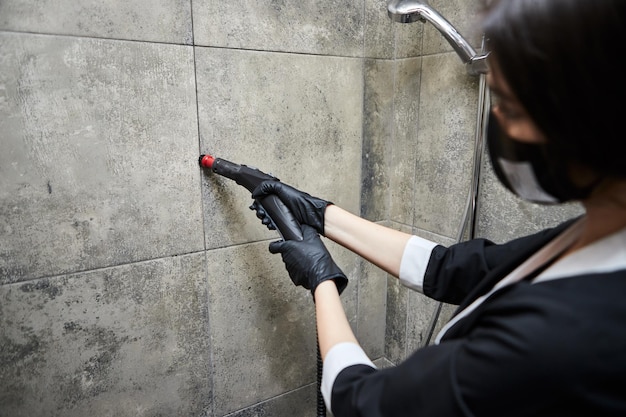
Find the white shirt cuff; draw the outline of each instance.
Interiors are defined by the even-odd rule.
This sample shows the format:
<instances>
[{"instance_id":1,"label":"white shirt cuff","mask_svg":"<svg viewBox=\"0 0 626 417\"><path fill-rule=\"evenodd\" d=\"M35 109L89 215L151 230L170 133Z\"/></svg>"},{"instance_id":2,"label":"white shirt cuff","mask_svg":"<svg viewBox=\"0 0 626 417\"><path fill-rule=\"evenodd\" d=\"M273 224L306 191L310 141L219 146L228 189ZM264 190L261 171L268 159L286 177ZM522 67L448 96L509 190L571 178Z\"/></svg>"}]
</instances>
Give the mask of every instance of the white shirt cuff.
<instances>
[{"instance_id":1,"label":"white shirt cuff","mask_svg":"<svg viewBox=\"0 0 626 417\"><path fill-rule=\"evenodd\" d=\"M321 390L326 406L327 410L332 411L331 402L332 388L337 375L344 369L350 366L361 364L370 366L375 369L376 367L359 345L351 342L343 342L333 346L326 355L323 365L323 373L320 391Z\"/></svg>"},{"instance_id":2,"label":"white shirt cuff","mask_svg":"<svg viewBox=\"0 0 626 417\"><path fill-rule=\"evenodd\" d=\"M424 276L433 248L438 244L429 240L416 236L412 236L408 241L405 247L401 261L399 276L400 282L405 286L423 293L423 284Z\"/></svg>"}]
</instances>

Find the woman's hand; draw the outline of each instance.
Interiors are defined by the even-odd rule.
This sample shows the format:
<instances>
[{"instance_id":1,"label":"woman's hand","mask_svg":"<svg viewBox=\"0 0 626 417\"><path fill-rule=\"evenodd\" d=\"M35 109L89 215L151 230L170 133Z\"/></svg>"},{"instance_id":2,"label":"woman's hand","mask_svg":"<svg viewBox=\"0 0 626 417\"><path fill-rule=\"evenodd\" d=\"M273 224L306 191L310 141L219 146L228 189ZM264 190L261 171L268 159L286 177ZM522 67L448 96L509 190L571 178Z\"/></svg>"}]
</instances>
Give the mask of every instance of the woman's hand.
<instances>
[{"instance_id":1,"label":"woman's hand","mask_svg":"<svg viewBox=\"0 0 626 417\"><path fill-rule=\"evenodd\" d=\"M324 236L324 215L326 208L331 202L317 198L279 181L269 180L263 182L253 191L252 196L255 199L260 199L270 194L274 194L278 196L282 202L286 205L300 224L312 226L318 233ZM255 205L250 208L257 211L257 215L263 219L266 213L261 213Z\"/></svg>"},{"instance_id":2,"label":"woman's hand","mask_svg":"<svg viewBox=\"0 0 626 417\"><path fill-rule=\"evenodd\" d=\"M347 285L348 279L342 271L335 263L316 231L311 227L305 224L302 227L304 239L300 241L291 240L272 242L269 247L271 253L280 253L290 277L296 286L302 286L311 291L313 295L317 286L321 283L328 280L333 280L337 287L338 292L341 293Z\"/></svg>"}]
</instances>

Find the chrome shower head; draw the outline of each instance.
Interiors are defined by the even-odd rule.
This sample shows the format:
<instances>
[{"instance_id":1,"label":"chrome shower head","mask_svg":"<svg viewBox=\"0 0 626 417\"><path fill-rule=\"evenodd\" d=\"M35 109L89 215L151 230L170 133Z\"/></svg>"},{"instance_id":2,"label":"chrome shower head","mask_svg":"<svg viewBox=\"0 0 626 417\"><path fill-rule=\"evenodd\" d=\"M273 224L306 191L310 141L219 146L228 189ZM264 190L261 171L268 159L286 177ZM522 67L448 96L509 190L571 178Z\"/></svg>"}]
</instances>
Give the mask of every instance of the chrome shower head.
<instances>
[{"instance_id":1,"label":"chrome shower head","mask_svg":"<svg viewBox=\"0 0 626 417\"><path fill-rule=\"evenodd\" d=\"M388 15L393 21L402 23L423 22L421 23L430 22L444 37L456 52L466 66L468 73L472 75L477 75L487 73L486 55L479 55L465 39L461 35L454 26L434 9L424 1L410 0L391 0L388 4Z\"/></svg>"}]
</instances>

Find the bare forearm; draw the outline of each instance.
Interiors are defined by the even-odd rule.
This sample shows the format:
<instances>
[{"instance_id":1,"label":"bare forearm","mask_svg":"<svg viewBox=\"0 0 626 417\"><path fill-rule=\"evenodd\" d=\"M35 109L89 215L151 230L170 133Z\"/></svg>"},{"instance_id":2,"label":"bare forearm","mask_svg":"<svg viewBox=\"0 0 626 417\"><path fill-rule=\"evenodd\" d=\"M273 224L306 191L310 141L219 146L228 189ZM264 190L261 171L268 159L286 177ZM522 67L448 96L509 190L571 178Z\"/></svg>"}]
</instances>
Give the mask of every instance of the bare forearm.
<instances>
[{"instance_id":1,"label":"bare forearm","mask_svg":"<svg viewBox=\"0 0 626 417\"><path fill-rule=\"evenodd\" d=\"M324 229L326 237L347 248L396 277L399 275L400 265L405 246L411 235L369 221L348 212L334 205L326 207Z\"/></svg>"},{"instance_id":2,"label":"bare forearm","mask_svg":"<svg viewBox=\"0 0 626 417\"><path fill-rule=\"evenodd\" d=\"M325 358L329 350L338 343L349 342L358 344L357 340L349 324L338 293L337 288L333 281L329 280L321 283L316 289L315 294L315 300L318 340L322 357Z\"/></svg>"}]
</instances>

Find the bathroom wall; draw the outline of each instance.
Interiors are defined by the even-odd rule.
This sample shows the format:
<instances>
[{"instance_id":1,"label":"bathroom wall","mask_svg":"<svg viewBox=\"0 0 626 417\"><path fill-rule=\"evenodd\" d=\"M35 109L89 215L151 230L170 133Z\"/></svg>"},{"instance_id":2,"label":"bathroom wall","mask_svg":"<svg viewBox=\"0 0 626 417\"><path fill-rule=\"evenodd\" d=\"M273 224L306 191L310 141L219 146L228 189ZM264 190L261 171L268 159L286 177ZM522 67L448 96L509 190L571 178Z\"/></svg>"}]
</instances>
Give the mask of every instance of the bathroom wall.
<instances>
[{"instance_id":1,"label":"bathroom wall","mask_svg":"<svg viewBox=\"0 0 626 417\"><path fill-rule=\"evenodd\" d=\"M416 39L421 51L417 57L393 60L397 71L396 106L394 117L394 147L389 165L391 181L388 218L390 226L449 246L458 239L472 177L476 122L478 115L478 99L479 77L468 75L463 63L438 31L430 24L412 23L422 27L423 37ZM420 294L401 286L395 278L389 277L387 287L387 314L385 330L385 359L397 364L416 349L429 343L429 332L436 324L434 320L444 323L454 310L454 306L442 306ZM480 52L481 35L477 28L477 2L444 0L428 2L452 23L476 49ZM404 46L396 44L399 56ZM442 307L442 314L436 312Z\"/></svg>"},{"instance_id":2,"label":"bathroom wall","mask_svg":"<svg viewBox=\"0 0 626 417\"><path fill-rule=\"evenodd\" d=\"M0 416L315 416L316 347L313 305L309 294L291 283L279 257L268 254L267 245L278 236L264 228L249 209L250 194L232 182L199 170L198 153L207 153L267 170L286 182L378 222L447 244L455 241L470 184L479 79L467 75L461 63L435 30L426 25L393 23L387 18L385 1L324 2L165 0L74 2L67 0L2 0L0 8ZM329 249L352 281L342 297L351 323L368 354L382 366L399 361L424 342L437 305L398 285L395 279L327 240ZM579 208L539 209L509 196L494 180L485 161L478 234L500 241L558 221ZM472 1L434 0L430 3L474 40ZM453 309L444 305L441 322Z\"/></svg>"}]
</instances>

